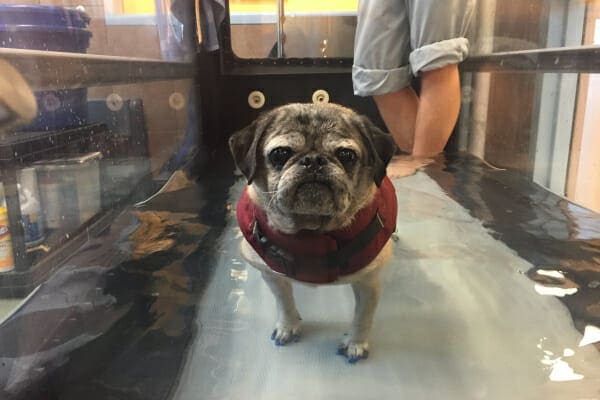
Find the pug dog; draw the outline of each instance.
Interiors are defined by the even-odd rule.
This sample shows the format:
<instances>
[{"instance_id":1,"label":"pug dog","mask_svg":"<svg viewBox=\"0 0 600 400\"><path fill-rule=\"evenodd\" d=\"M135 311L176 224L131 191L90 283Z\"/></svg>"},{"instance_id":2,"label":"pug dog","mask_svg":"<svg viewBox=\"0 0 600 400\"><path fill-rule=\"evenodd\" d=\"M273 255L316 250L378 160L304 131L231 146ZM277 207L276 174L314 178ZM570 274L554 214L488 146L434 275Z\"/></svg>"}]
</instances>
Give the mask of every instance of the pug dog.
<instances>
[{"instance_id":1,"label":"pug dog","mask_svg":"<svg viewBox=\"0 0 600 400\"><path fill-rule=\"evenodd\" d=\"M244 238L241 245L241 254L248 263L259 270L275 298L278 311L278 319L271 337L278 346L298 340L301 320L293 295L292 282L311 284L351 284L356 300L354 317L348 334L338 347L338 354L344 355L351 364L368 356L368 338L381 290L380 273L390 258L392 249L391 236L395 229L397 206L394 187L386 176L386 167L394 153L395 145L390 135L383 132L366 118L340 105L321 103L317 104L290 104L276 108L259 116L256 120L230 138L229 145L236 165L248 182L237 204L237 219Z\"/></svg>"}]
</instances>

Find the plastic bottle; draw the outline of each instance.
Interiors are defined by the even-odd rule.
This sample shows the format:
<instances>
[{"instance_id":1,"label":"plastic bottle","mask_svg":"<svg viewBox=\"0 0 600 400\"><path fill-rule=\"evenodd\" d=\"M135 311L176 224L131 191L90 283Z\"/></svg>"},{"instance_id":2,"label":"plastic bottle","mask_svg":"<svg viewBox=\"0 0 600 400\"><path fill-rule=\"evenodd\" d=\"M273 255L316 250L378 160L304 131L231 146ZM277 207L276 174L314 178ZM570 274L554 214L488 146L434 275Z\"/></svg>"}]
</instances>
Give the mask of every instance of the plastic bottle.
<instances>
[{"instance_id":1,"label":"plastic bottle","mask_svg":"<svg viewBox=\"0 0 600 400\"><path fill-rule=\"evenodd\" d=\"M14 261L11 237L9 227L8 213L4 193L4 188L2 183L0 183L0 273L8 272L14 270Z\"/></svg>"},{"instance_id":2,"label":"plastic bottle","mask_svg":"<svg viewBox=\"0 0 600 400\"><path fill-rule=\"evenodd\" d=\"M29 189L18 184L18 189L20 202L25 241L28 247L36 245L44 241L44 234L42 222L40 218L41 212L39 201L35 197L29 190Z\"/></svg>"}]
</instances>

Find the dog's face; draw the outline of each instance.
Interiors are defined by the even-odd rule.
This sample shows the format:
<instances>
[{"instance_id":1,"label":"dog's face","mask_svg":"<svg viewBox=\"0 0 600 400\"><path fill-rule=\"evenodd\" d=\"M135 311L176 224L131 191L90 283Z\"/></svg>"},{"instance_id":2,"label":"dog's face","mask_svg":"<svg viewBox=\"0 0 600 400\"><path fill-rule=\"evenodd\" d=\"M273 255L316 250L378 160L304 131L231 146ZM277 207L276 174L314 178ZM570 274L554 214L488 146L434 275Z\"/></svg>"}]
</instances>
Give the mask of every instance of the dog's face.
<instances>
[{"instance_id":1,"label":"dog's face","mask_svg":"<svg viewBox=\"0 0 600 400\"><path fill-rule=\"evenodd\" d=\"M375 190L385 175L385 169L394 152L394 144L390 136L377 128L367 119L346 108L331 104L289 104L275 109L262 115L249 126L233 135L230 140L230 147L236 164L249 181L250 195L260 208L266 212L275 228L287 233L293 233L303 229L324 231L338 229L350 223L354 214L369 202Z\"/></svg>"}]
</instances>

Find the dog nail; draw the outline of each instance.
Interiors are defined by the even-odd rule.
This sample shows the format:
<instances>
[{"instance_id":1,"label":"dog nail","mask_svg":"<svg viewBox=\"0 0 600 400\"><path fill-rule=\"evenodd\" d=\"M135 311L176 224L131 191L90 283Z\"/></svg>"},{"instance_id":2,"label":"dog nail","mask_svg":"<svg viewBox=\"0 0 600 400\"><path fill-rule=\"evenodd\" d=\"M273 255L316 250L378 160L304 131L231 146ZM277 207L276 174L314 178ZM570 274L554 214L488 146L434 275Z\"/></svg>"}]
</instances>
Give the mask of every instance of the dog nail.
<instances>
[{"instance_id":1,"label":"dog nail","mask_svg":"<svg viewBox=\"0 0 600 400\"><path fill-rule=\"evenodd\" d=\"M292 339L293 339L294 342L299 342L300 340L300 336L298 335L293 335Z\"/></svg>"},{"instance_id":2,"label":"dog nail","mask_svg":"<svg viewBox=\"0 0 600 400\"><path fill-rule=\"evenodd\" d=\"M271 338L271 340L275 340L276 336L276 331L275 329L272 333Z\"/></svg>"},{"instance_id":3,"label":"dog nail","mask_svg":"<svg viewBox=\"0 0 600 400\"><path fill-rule=\"evenodd\" d=\"M342 347L341 347L337 349L336 354L338 355L345 356L346 354L346 349Z\"/></svg>"}]
</instances>

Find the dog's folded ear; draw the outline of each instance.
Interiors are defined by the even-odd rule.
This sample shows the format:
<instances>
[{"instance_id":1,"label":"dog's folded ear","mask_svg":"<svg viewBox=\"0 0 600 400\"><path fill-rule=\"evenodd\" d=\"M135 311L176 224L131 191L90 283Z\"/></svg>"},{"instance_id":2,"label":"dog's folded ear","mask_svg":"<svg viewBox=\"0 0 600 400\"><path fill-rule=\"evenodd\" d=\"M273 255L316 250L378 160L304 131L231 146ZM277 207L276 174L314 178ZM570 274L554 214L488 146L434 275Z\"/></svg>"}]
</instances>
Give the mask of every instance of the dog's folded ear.
<instances>
[{"instance_id":1,"label":"dog's folded ear","mask_svg":"<svg viewBox=\"0 0 600 400\"><path fill-rule=\"evenodd\" d=\"M368 151L369 160L373 169L374 174L373 178L378 188L386 174L386 168L391 159L394 154L396 146L391 135L382 131L365 116L360 116L357 122L358 128L365 146Z\"/></svg>"},{"instance_id":2,"label":"dog's folded ear","mask_svg":"<svg viewBox=\"0 0 600 400\"><path fill-rule=\"evenodd\" d=\"M259 143L263 136L274 119L273 112L268 112L261 115L249 125L232 135L229 140L229 147L236 165L247 179L248 184L252 183L256 172L257 161L259 148Z\"/></svg>"}]
</instances>

